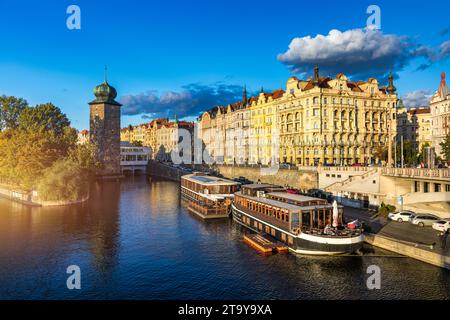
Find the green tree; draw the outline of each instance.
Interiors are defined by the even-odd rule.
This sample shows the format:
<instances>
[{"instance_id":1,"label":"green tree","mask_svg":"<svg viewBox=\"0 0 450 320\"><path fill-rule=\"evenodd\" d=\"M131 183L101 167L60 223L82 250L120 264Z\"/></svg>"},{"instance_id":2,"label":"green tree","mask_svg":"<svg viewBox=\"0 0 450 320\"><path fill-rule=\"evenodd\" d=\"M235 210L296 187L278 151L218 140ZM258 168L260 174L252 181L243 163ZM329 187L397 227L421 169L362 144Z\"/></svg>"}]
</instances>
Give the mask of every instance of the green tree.
<instances>
[{"instance_id":1,"label":"green tree","mask_svg":"<svg viewBox=\"0 0 450 320\"><path fill-rule=\"evenodd\" d=\"M32 131L28 132L21 130L15 130L12 132L2 134L0 138L0 176L27 189L32 189L36 181L45 169L51 166L57 160L67 157L70 149L76 145L76 134L74 135L72 128L66 128L63 134L59 135L52 131L42 131L44 132Z\"/></svg>"},{"instance_id":2,"label":"green tree","mask_svg":"<svg viewBox=\"0 0 450 320\"><path fill-rule=\"evenodd\" d=\"M421 146L419 154L417 156L417 162L418 164L427 162L426 161L425 156L425 149L430 147L430 144L427 142Z\"/></svg>"},{"instance_id":3,"label":"green tree","mask_svg":"<svg viewBox=\"0 0 450 320\"><path fill-rule=\"evenodd\" d=\"M142 147L143 145L141 141L133 141L131 144L132 146L137 147Z\"/></svg>"},{"instance_id":4,"label":"green tree","mask_svg":"<svg viewBox=\"0 0 450 320\"><path fill-rule=\"evenodd\" d=\"M65 114L61 112L59 108L55 106L51 103L42 104L32 108L28 107L21 112L18 120L19 129L27 131L36 131L40 132L47 131L53 131L56 135L64 134L64 130L68 127L70 127L70 122Z\"/></svg>"},{"instance_id":5,"label":"green tree","mask_svg":"<svg viewBox=\"0 0 450 320\"><path fill-rule=\"evenodd\" d=\"M417 158L417 151L414 147L412 141L408 140L404 140L403 145L403 155L404 165L413 165L417 164L418 159ZM397 152L396 150L397 158L397 162L401 164L402 157L402 153L401 144L397 142Z\"/></svg>"},{"instance_id":6,"label":"green tree","mask_svg":"<svg viewBox=\"0 0 450 320\"><path fill-rule=\"evenodd\" d=\"M68 158L72 160L83 173L90 177L94 176L97 169L100 168L100 163L97 158L96 147L93 143L87 142L89 143L75 145L77 146L69 151Z\"/></svg>"},{"instance_id":7,"label":"green tree","mask_svg":"<svg viewBox=\"0 0 450 320\"><path fill-rule=\"evenodd\" d=\"M8 96L2 95L4 96L0 96L0 131L8 129L14 129L18 127L18 121L19 117L23 110L28 107L27 101L21 98L17 98L13 96Z\"/></svg>"},{"instance_id":8,"label":"green tree","mask_svg":"<svg viewBox=\"0 0 450 320\"><path fill-rule=\"evenodd\" d=\"M444 160L449 161L450 161L450 134L448 134L445 138L443 142L440 143L442 150L441 154Z\"/></svg>"},{"instance_id":9,"label":"green tree","mask_svg":"<svg viewBox=\"0 0 450 320\"><path fill-rule=\"evenodd\" d=\"M99 166L95 153L96 147L89 143L88 144L78 145L69 151L68 157L59 159L52 164L52 166L44 170L37 184L37 189L40 199L48 201L54 201L58 200L73 201L79 200L88 195L90 182L94 175L96 170Z\"/></svg>"},{"instance_id":10,"label":"green tree","mask_svg":"<svg viewBox=\"0 0 450 320\"><path fill-rule=\"evenodd\" d=\"M17 123L9 129L0 132L0 177L2 182L19 186L25 189L30 189L34 188L37 182L45 170L50 167L58 160L65 158L69 155L69 151L75 148L77 139L77 135L76 130L70 127L70 123L65 114L62 113L60 109L51 104L41 105L34 108L28 107L24 108L17 118ZM10 101L20 101L20 99L15 98L11 98Z\"/></svg>"},{"instance_id":11,"label":"green tree","mask_svg":"<svg viewBox=\"0 0 450 320\"><path fill-rule=\"evenodd\" d=\"M412 165L417 163L417 152L413 145L412 141L408 140L406 141L404 141L404 145L403 149L404 153L404 163L408 165Z\"/></svg>"},{"instance_id":12,"label":"green tree","mask_svg":"<svg viewBox=\"0 0 450 320\"><path fill-rule=\"evenodd\" d=\"M387 161L388 159L388 147L383 146L379 145L381 146L377 146L374 153L375 158L376 158L380 161Z\"/></svg>"},{"instance_id":13,"label":"green tree","mask_svg":"<svg viewBox=\"0 0 450 320\"><path fill-rule=\"evenodd\" d=\"M51 167L45 169L36 186L40 199L47 201L58 201L56 200L73 201L78 200L88 195L89 189L89 181L74 161L69 158L62 158L53 163Z\"/></svg>"}]
</instances>

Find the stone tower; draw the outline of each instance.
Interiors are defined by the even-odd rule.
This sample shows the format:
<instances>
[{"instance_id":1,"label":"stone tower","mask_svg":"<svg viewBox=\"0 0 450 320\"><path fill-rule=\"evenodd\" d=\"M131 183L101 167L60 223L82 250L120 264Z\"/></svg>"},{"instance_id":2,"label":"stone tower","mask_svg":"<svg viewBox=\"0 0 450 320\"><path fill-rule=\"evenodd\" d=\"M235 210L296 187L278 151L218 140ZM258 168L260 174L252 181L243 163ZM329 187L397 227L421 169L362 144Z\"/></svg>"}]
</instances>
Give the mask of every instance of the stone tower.
<instances>
[{"instance_id":1,"label":"stone tower","mask_svg":"<svg viewBox=\"0 0 450 320\"><path fill-rule=\"evenodd\" d=\"M95 100L89 103L90 107L90 141L97 146L97 157L102 166L99 170L97 174L103 177L116 177L121 175L120 158L120 126L121 104L115 101L117 94L115 88L109 85L107 81L105 71L105 81L94 89Z\"/></svg>"}]
</instances>

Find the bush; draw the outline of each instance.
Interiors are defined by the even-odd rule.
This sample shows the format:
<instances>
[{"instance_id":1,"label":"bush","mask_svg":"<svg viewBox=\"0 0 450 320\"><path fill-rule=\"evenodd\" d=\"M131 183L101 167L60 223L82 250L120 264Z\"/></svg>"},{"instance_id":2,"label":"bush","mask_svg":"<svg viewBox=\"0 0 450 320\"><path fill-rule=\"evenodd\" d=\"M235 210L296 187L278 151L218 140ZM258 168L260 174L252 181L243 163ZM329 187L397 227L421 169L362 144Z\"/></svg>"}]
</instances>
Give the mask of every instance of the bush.
<instances>
[{"instance_id":1,"label":"bush","mask_svg":"<svg viewBox=\"0 0 450 320\"><path fill-rule=\"evenodd\" d=\"M363 231L366 232L371 233L372 231L372 230L371 226L365 223L363 223L362 226Z\"/></svg>"},{"instance_id":2,"label":"bush","mask_svg":"<svg viewBox=\"0 0 450 320\"><path fill-rule=\"evenodd\" d=\"M387 218L389 213L395 212L396 211L396 207L392 205L387 205L384 203L382 203L378 211L379 215Z\"/></svg>"},{"instance_id":3,"label":"bush","mask_svg":"<svg viewBox=\"0 0 450 320\"><path fill-rule=\"evenodd\" d=\"M77 165L78 164L70 159L57 160L50 168L49 168L44 171L44 173L37 183L37 188L39 199L46 201L74 201L79 200L88 195L89 189L89 178L84 170Z\"/></svg>"}]
</instances>

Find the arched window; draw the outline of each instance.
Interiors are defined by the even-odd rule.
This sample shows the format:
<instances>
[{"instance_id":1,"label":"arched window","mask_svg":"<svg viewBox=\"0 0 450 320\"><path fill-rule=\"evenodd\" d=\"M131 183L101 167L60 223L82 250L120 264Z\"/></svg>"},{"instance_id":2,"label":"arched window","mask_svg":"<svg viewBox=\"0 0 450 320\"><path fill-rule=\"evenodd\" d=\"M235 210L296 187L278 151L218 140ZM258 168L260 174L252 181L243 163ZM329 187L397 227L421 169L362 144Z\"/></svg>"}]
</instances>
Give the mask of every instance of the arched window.
<instances>
[{"instance_id":1,"label":"arched window","mask_svg":"<svg viewBox=\"0 0 450 320\"><path fill-rule=\"evenodd\" d=\"M319 104L319 97L314 97L313 100L313 104L315 105Z\"/></svg>"}]
</instances>

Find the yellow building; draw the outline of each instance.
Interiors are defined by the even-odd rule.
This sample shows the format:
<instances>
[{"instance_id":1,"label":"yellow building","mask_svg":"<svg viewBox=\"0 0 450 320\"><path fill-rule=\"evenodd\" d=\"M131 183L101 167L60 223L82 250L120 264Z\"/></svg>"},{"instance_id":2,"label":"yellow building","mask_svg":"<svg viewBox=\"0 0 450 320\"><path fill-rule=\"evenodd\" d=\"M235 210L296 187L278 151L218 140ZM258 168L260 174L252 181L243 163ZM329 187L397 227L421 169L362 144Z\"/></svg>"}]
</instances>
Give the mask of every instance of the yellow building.
<instances>
[{"instance_id":1,"label":"yellow building","mask_svg":"<svg viewBox=\"0 0 450 320\"><path fill-rule=\"evenodd\" d=\"M250 127L248 133L248 163L268 165L275 162L302 165L317 165L321 164L350 165L357 163L379 163L382 159L377 159L380 149L388 151L388 164L392 166L392 143L396 136L396 110L398 97L390 74L388 87L381 87L376 79L371 78L366 81L350 81L342 72L334 78L320 76L318 67L315 67L313 79L300 80L295 77L288 79L286 89L267 93L262 88L259 95L245 100L245 108L250 110ZM199 117L199 135L208 149L220 158L226 153L216 145L224 145L230 148L233 144L227 141L226 133L237 127L236 115L242 108L231 108L217 107ZM235 114L234 121L225 121L227 113Z\"/></svg>"},{"instance_id":2,"label":"yellow building","mask_svg":"<svg viewBox=\"0 0 450 320\"><path fill-rule=\"evenodd\" d=\"M159 119L156 119L148 123L121 129L121 141L125 141L130 143L139 142L145 147L150 147L153 159L158 157L162 160L170 160L170 152L178 145L180 138L180 129L185 129L189 131L192 136L193 129L193 123L189 122L181 121L170 122L168 118L163 118Z\"/></svg>"},{"instance_id":3,"label":"yellow building","mask_svg":"<svg viewBox=\"0 0 450 320\"><path fill-rule=\"evenodd\" d=\"M219 163L234 164L232 163L243 164L249 162L249 144L250 118L250 105L256 98L247 99L246 89L244 91L243 100L229 105L226 107L219 106L203 113L197 120L198 137L203 143L206 155L211 158L214 162Z\"/></svg>"},{"instance_id":4,"label":"yellow building","mask_svg":"<svg viewBox=\"0 0 450 320\"><path fill-rule=\"evenodd\" d=\"M344 74L340 73L333 79L329 77L320 77L316 66L313 79L307 80L302 80L292 77L288 80L286 93L278 102L278 123L280 130L280 161L302 165L332 164L339 165L351 165L357 163L371 163L378 162L376 155L379 148L388 148L389 158L392 164L392 143L396 133L396 107L398 98L396 94L392 76L389 77L389 87L380 87L378 81L372 78L367 81L350 81Z\"/></svg>"},{"instance_id":5,"label":"yellow building","mask_svg":"<svg viewBox=\"0 0 450 320\"><path fill-rule=\"evenodd\" d=\"M282 90L278 90L271 93L265 93L262 88L261 91L257 99L253 99L250 108L251 115L249 143L250 145L250 164L261 164L265 165L277 162L279 158L278 153L279 131L277 125L277 114L278 100L281 99L285 92Z\"/></svg>"},{"instance_id":6,"label":"yellow building","mask_svg":"<svg viewBox=\"0 0 450 320\"><path fill-rule=\"evenodd\" d=\"M412 108L408 109L404 107L397 109L397 142L400 142L402 136L404 141L411 141L414 149L419 153L425 145L431 146L432 141L431 138L431 113L430 108L425 107L419 108Z\"/></svg>"}]
</instances>

